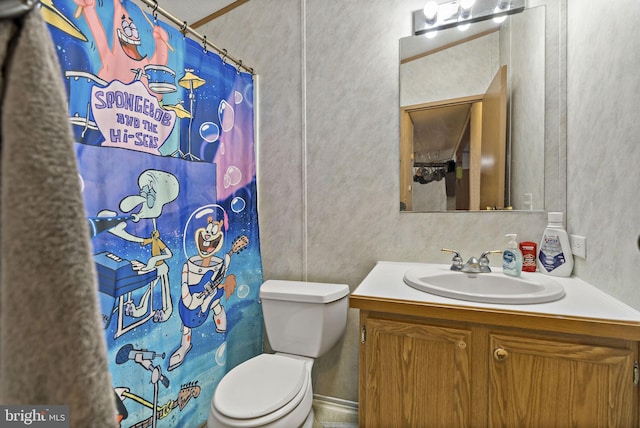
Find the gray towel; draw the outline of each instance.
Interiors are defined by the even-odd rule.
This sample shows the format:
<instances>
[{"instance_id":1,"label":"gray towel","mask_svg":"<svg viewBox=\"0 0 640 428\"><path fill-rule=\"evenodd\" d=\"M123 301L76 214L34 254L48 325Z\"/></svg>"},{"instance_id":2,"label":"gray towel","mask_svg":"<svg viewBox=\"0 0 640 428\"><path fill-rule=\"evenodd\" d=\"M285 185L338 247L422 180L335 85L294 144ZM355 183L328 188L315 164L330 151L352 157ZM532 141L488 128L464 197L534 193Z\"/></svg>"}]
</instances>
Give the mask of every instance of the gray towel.
<instances>
[{"instance_id":1,"label":"gray towel","mask_svg":"<svg viewBox=\"0 0 640 428\"><path fill-rule=\"evenodd\" d=\"M67 102L60 69L51 38L37 7L21 19L0 21L0 100L1 104L0 227L0 404L70 405L70 427L116 427L115 403L106 356L106 345L99 315L95 272L67 110Z\"/></svg>"}]
</instances>

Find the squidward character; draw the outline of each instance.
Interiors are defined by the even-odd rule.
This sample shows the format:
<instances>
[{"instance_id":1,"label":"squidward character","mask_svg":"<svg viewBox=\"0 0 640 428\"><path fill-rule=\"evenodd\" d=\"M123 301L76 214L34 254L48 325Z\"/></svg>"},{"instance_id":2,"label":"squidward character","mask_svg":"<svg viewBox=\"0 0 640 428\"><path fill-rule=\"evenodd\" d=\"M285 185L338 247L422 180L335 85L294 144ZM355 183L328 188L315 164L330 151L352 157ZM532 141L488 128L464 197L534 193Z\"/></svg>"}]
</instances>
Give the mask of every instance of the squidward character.
<instances>
[{"instance_id":1,"label":"squidward character","mask_svg":"<svg viewBox=\"0 0 640 428\"><path fill-rule=\"evenodd\" d=\"M112 234L127 241L139 243L142 247L151 246L151 256L141 270L142 272L157 269L157 277L141 298L139 303L135 304L131 298L125 302L125 314L137 318L144 316L147 312L150 298L156 285L161 283L162 308L155 311L153 318L155 322L164 322L171 316L173 308L170 292L169 267L165 261L173 256L172 252L162 240L157 227L157 221L160 217L164 206L175 200L179 193L179 182L174 175L164 171L154 170L145 170L138 178L139 193L127 196L120 201L119 207L122 212L128 213L138 208L137 212L131 214L131 219L135 224L141 220L146 219L152 222L153 229L150 236L144 237L134 235L125 230L127 226L127 221L122 221L108 230ZM97 216L102 217L113 217L118 214L109 210L103 210Z\"/></svg>"}]
</instances>

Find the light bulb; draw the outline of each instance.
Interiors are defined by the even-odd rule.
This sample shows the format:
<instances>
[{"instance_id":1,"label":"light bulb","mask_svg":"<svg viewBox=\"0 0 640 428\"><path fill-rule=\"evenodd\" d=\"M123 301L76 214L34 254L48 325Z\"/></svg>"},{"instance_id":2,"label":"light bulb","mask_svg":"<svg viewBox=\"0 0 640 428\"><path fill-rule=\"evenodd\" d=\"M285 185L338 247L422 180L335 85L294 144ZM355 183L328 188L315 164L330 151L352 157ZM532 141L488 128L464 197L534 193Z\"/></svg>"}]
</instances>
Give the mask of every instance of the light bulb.
<instances>
[{"instance_id":1,"label":"light bulb","mask_svg":"<svg viewBox=\"0 0 640 428\"><path fill-rule=\"evenodd\" d=\"M428 39L432 39L436 37L438 33L438 31L436 30L425 33L425 35Z\"/></svg>"},{"instance_id":2,"label":"light bulb","mask_svg":"<svg viewBox=\"0 0 640 428\"><path fill-rule=\"evenodd\" d=\"M495 9L494 10L494 14L498 14L506 11L505 7L509 5L507 4L503 4L507 2L499 2ZM506 19L506 15L501 15L503 16L495 16L493 17L493 21L498 24L504 22Z\"/></svg>"},{"instance_id":3,"label":"light bulb","mask_svg":"<svg viewBox=\"0 0 640 428\"><path fill-rule=\"evenodd\" d=\"M429 0L425 5L423 11L426 20L429 25L433 25L437 21L438 9L438 3L434 0Z\"/></svg>"},{"instance_id":4,"label":"light bulb","mask_svg":"<svg viewBox=\"0 0 640 428\"><path fill-rule=\"evenodd\" d=\"M511 1L509 0L499 0L494 10L494 14L498 14L504 12L509 9L511 5ZM506 19L506 15L502 15L504 16L494 17L493 20L496 23L501 23L505 21Z\"/></svg>"},{"instance_id":5,"label":"light bulb","mask_svg":"<svg viewBox=\"0 0 640 428\"><path fill-rule=\"evenodd\" d=\"M460 16L458 19L458 23L457 27L459 31L463 32L469 29L470 27L470 22L466 20L470 18L471 18L471 14L469 12L466 17Z\"/></svg>"},{"instance_id":6,"label":"light bulb","mask_svg":"<svg viewBox=\"0 0 640 428\"><path fill-rule=\"evenodd\" d=\"M475 2L475 0L460 0L460 8L461 8L466 11L471 9Z\"/></svg>"}]
</instances>

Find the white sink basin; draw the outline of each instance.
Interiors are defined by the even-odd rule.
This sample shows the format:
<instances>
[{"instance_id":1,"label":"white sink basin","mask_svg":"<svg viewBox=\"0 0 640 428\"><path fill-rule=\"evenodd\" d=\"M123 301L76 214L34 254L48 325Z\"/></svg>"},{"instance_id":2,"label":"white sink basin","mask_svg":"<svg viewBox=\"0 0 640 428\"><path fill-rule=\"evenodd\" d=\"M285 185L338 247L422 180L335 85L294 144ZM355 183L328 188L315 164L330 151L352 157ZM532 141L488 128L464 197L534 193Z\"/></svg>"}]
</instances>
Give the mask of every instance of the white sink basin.
<instances>
[{"instance_id":1,"label":"white sink basin","mask_svg":"<svg viewBox=\"0 0 640 428\"><path fill-rule=\"evenodd\" d=\"M404 277L405 283L414 288L432 294L455 299L478 302L504 304L530 304L550 302L561 299L565 295L564 287L552 278L539 273L529 273L523 272L521 277L511 277L502 273L501 269L493 268L494 271L490 273L470 274L433 267L419 267L406 270Z\"/></svg>"}]
</instances>

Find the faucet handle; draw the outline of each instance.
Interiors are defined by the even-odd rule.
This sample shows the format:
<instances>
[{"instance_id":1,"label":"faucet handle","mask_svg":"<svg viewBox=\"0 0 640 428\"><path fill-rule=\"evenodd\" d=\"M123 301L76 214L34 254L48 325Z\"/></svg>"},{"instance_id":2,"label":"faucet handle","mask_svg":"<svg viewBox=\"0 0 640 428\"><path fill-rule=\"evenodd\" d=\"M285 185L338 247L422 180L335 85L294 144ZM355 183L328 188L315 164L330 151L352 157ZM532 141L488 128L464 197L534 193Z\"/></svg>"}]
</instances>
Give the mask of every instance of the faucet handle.
<instances>
[{"instance_id":1,"label":"faucet handle","mask_svg":"<svg viewBox=\"0 0 640 428\"><path fill-rule=\"evenodd\" d=\"M482 269L484 267L489 268L489 262L488 255L491 254L497 253L501 253L504 251L500 250L490 250L482 253L479 260L479 263ZM490 272L490 269L487 271Z\"/></svg>"},{"instance_id":2,"label":"faucet handle","mask_svg":"<svg viewBox=\"0 0 640 428\"><path fill-rule=\"evenodd\" d=\"M502 253L504 251L502 250L489 250L482 253L480 258L481 260L484 258L488 258L487 256L490 254L498 253Z\"/></svg>"},{"instance_id":3,"label":"faucet handle","mask_svg":"<svg viewBox=\"0 0 640 428\"><path fill-rule=\"evenodd\" d=\"M463 265L463 261L458 251L450 249L442 248L441 250L442 252L446 252L453 253L454 255L452 259L452 261L451 270L455 271L459 271L462 269Z\"/></svg>"}]
</instances>

